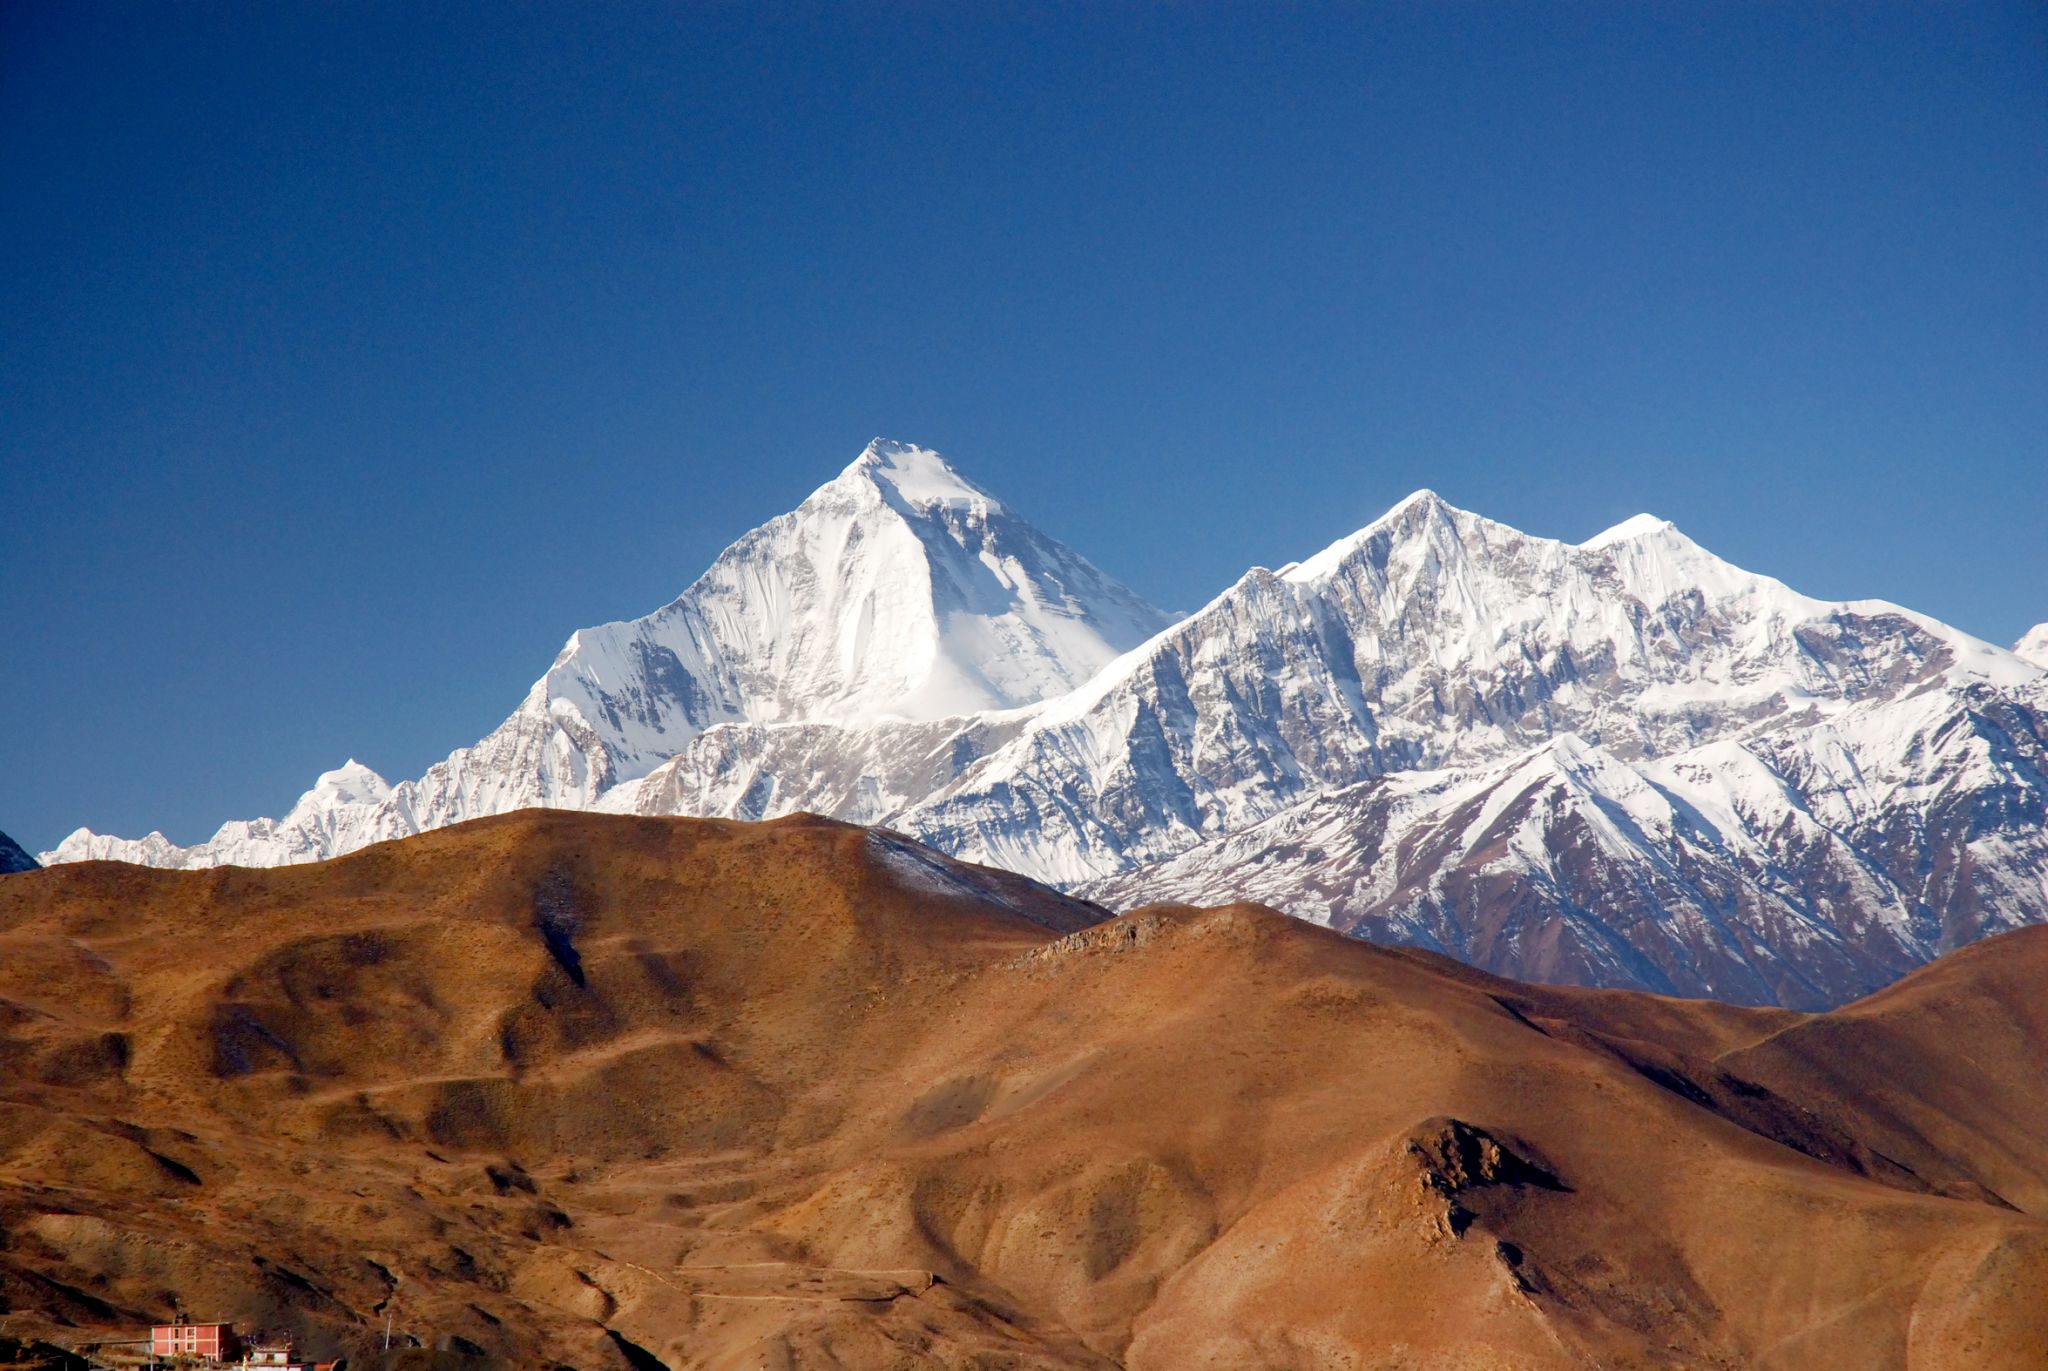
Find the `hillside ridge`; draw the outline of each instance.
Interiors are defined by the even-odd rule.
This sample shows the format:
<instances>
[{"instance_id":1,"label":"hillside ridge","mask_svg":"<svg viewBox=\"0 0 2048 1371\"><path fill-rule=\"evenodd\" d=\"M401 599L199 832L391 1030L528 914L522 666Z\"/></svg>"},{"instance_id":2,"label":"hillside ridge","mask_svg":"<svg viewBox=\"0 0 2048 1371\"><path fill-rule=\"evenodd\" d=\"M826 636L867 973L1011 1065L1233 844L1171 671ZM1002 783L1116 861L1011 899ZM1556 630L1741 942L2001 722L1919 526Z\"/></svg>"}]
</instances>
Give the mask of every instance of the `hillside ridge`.
<instances>
[{"instance_id":1,"label":"hillside ridge","mask_svg":"<svg viewBox=\"0 0 2048 1371\"><path fill-rule=\"evenodd\" d=\"M183 1309L295 1333L315 1353L362 1347L389 1306L402 1339L458 1338L506 1366L1251 1368L1395 1361L1557 1367L1897 1365L1927 1371L2029 1366L2048 1333L2037 1291L2048 1272L2048 1014L2026 989L2048 971L2048 931L2026 930L1956 955L1857 1005L1826 1015L1511 982L1419 949L1373 947L1255 905L1153 906L1117 916L1000 870L962 865L904 836L806 815L759 824L537 810L473 821L303 866L165 872L118 863L75 863L0 880L0 1270L14 1334L81 1345Z\"/></svg>"}]
</instances>

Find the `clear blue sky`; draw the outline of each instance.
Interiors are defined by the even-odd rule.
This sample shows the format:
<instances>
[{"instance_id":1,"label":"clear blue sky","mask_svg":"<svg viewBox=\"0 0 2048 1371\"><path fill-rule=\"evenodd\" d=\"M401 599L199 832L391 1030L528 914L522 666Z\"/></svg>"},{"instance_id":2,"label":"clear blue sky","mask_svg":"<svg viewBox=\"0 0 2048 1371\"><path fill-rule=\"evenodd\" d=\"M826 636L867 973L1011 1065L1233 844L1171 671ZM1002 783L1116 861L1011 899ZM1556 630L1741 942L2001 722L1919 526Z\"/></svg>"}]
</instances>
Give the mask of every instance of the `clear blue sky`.
<instances>
[{"instance_id":1,"label":"clear blue sky","mask_svg":"<svg viewBox=\"0 0 2048 1371\"><path fill-rule=\"evenodd\" d=\"M1885 596L2004 643L2048 613L2048 15L2039 4L845 5L166 4L20 0L0 7L0 589L9 626L0 739L0 828L41 849L76 825L197 840L223 819L280 812L317 773L353 754L397 780L499 722L573 629L663 604L739 532L793 505L878 433L934 444L1027 515L1170 608L1197 604L1245 569L1304 556L1419 486L1533 532L1579 539L1638 509L1660 513L1730 559L1826 597Z\"/></svg>"}]
</instances>

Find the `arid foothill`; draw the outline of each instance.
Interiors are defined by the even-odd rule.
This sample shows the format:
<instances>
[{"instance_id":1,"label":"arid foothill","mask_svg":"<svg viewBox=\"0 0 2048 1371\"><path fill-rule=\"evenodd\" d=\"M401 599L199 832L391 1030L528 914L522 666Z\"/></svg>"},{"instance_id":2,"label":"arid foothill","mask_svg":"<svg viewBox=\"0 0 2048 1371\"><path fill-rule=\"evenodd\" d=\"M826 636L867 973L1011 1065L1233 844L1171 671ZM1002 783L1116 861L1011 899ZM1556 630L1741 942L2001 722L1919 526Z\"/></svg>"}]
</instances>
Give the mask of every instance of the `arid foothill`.
<instances>
[{"instance_id":1,"label":"arid foothill","mask_svg":"<svg viewBox=\"0 0 2048 1371\"><path fill-rule=\"evenodd\" d=\"M309 866L179 872L88 862L0 878L0 1234L7 1335L88 1354L180 1317L287 1335L304 1358L377 1365L386 1331L429 1364L601 1368L1592 1368L2035 1368L2048 1341L2048 1084L2043 1078L2048 931L2025 930L1958 952L1872 998L1825 1015L1506 982L1427 953L1377 948L1250 905L1103 910L879 831L804 816L757 824L533 811L451 827Z\"/></svg>"}]
</instances>

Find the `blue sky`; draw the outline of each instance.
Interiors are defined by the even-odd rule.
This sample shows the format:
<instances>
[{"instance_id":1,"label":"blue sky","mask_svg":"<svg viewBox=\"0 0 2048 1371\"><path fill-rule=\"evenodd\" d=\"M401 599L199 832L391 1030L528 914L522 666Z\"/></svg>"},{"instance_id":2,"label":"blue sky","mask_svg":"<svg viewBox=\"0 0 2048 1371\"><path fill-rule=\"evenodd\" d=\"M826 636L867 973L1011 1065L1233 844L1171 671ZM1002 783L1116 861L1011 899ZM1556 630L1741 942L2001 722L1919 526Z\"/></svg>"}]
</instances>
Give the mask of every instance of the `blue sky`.
<instances>
[{"instance_id":1,"label":"blue sky","mask_svg":"<svg viewBox=\"0 0 2048 1371\"><path fill-rule=\"evenodd\" d=\"M1303 557L1420 486L1533 532L1577 539L1640 509L1658 512L1724 556L1823 597L1890 597L2007 643L2048 609L2048 11L2037 5L461 5L28 4L0 5L0 590L12 628L0 745L0 827L40 849L76 826L197 840L223 819L281 812L316 773L352 755L399 779L494 726L575 627L648 611L675 595L733 536L798 502L878 433L934 444L1014 506L1165 606L1193 606L1253 565Z\"/></svg>"}]
</instances>

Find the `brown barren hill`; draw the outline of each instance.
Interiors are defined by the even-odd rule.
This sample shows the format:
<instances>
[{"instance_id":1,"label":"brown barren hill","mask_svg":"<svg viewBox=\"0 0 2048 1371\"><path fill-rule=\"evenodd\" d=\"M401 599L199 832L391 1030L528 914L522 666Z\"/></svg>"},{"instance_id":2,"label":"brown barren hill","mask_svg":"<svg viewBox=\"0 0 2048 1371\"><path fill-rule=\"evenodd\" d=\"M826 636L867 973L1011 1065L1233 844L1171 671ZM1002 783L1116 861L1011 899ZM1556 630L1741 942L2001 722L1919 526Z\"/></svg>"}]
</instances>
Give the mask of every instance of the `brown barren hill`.
<instances>
[{"instance_id":1,"label":"brown barren hill","mask_svg":"<svg viewBox=\"0 0 2048 1371\"><path fill-rule=\"evenodd\" d=\"M0 1294L10 1334L81 1346L178 1313L293 1333L312 1352L364 1351L391 1325L400 1341L509 1366L767 1368L1902 1368L1912 1371L2048 1366L2047 934L2023 932L1956 955L1870 1000L1821 1017L1505 982L1426 955L1373 948L1251 906L1104 911L880 832L804 817L760 825L530 812L453 827L311 867L176 873L93 863L0 877Z\"/></svg>"}]
</instances>

